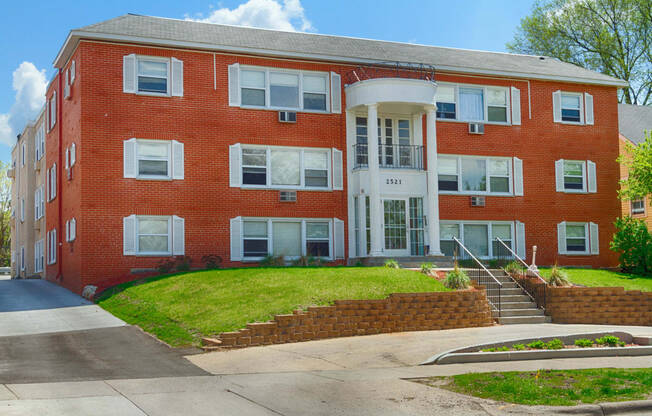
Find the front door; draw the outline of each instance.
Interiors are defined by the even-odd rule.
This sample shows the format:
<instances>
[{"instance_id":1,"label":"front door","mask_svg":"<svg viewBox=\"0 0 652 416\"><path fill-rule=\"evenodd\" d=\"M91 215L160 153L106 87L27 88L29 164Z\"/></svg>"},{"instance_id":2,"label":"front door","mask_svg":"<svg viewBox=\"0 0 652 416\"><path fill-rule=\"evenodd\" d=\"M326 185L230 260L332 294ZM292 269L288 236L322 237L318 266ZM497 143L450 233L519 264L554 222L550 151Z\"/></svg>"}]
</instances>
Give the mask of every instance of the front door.
<instances>
[{"instance_id":1,"label":"front door","mask_svg":"<svg viewBox=\"0 0 652 416\"><path fill-rule=\"evenodd\" d=\"M384 224L384 247L386 256L408 256L410 252L409 247L408 237L407 207L406 200L402 199L383 200Z\"/></svg>"}]
</instances>

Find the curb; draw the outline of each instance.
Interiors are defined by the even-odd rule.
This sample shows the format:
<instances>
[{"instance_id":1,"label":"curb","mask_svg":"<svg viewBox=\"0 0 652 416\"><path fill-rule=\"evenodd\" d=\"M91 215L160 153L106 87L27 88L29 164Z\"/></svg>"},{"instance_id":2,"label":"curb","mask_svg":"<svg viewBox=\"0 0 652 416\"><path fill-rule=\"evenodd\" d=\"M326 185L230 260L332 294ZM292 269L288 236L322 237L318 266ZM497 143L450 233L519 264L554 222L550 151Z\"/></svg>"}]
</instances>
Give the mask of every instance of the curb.
<instances>
[{"instance_id":1,"label":"curb","mask_svg":"<svg viewBox=\"0 0 652 416\"><path fill-rule=\"evenodd\" d=\"M608 402L591 405L581 405L570 407L547 407L546 410L553 411L559 414L593 414L602 416L628 414L635 412L647 412L652 413L652 400L639 400L641 401Z\"/></svg>"}]
</instances>

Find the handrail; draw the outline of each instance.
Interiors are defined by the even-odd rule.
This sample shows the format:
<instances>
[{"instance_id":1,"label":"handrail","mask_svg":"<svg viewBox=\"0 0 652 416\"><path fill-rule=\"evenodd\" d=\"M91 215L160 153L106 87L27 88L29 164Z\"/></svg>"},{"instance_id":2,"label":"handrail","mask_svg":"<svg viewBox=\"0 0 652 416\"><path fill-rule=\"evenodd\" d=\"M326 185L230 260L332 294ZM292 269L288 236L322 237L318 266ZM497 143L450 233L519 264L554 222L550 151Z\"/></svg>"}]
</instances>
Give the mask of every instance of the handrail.
<instances>
[{"instance_id":1,"label":"handrail","mask_svg":"<svg viewBox=\"0 0 652 416\"><path fill-rule=\"evenodd\" d=\"M463 248L466 253L479 265L480 265L483 270L498 284L500 288L502 288L502 284L474 255L462 244L460 240L455 237L453 237L453 239L459 246Z\"/></svg>"},{"instance_id":2,"label":"handrail","mask_svg":"<svg viewBox=\"0 0 652 416\"><path fill-rule=\"evenodd\" d=\"M547 282L541 277L537 271L533 269L521 258L503 241L499 237L495 237L495 239L505 247L513 256L513 257L519 261L525 266L528 271L533 273L535 277L537 277L542 283L547 284Z\"/></svg>"}]
</instances>

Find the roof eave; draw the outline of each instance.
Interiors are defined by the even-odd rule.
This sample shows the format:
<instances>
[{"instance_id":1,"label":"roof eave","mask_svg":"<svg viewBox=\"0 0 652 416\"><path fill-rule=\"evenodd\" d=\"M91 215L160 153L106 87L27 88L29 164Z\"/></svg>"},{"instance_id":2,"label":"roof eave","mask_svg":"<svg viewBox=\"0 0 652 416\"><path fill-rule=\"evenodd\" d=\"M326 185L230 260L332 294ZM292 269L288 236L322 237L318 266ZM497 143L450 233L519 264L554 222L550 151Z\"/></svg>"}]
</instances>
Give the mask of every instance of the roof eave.
<instances>
[{"instance_id":1,"label":"roof eave","mask_svg":"<svg viewBox=\"0 0 652 416\"><path fill-rule=\"evenodd\" d=\"M252 54L279 57L307 59L355 64L377 64L378 60L370 59L318 54L289 52L283 51L219 45L213 45L200 42L182 41L173 41L154 38L82 31L73 29L69 34L65 42L54 61L54 67L61 68L66 63L80 39L87 39L136 43L160 46L167 46L224 52ZM490 75L519 78L586 84L601 85L617 87L625 87L629 85L626 81L618 79L608 80L559 76L511 71L504 71L442 65L437 65L436 69L440 71L472 74L479 75Z\"/></svg>"}]
</instances>

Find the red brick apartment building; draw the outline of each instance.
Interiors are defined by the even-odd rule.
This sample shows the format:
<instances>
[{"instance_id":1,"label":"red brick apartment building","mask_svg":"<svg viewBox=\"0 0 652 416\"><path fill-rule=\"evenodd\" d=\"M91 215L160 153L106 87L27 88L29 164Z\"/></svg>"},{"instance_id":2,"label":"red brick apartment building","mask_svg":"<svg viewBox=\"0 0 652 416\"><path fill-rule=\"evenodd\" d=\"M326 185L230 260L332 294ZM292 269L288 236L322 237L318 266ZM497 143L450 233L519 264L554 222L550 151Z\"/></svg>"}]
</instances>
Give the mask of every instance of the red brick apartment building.
<instances>
[{"instance_id":1,"label":"red brick apartment building","mask_svg":"<svg viewBox=\"0 0 652 416\"><path fill-rule=\"evenodd\" d=\"M607 248L621 207L616 195L619 180L617 90L625 82L548 58L219 25L133 15L126 15L71 31L54 62L59 73L47 88L47 128L46 277L79 293L88 284L103 286L136 278L170 256L189 255L197 267L203 255L220 255L228 266L248 265L271 253L291 259L303 255L319 256L334 265L377 257L451 256L456 236L479 258L492 258L495 238L500 237L528 260L534 244L538 247L537 264L615 266L618 257Z\"/></svg>"}]
</instances>

